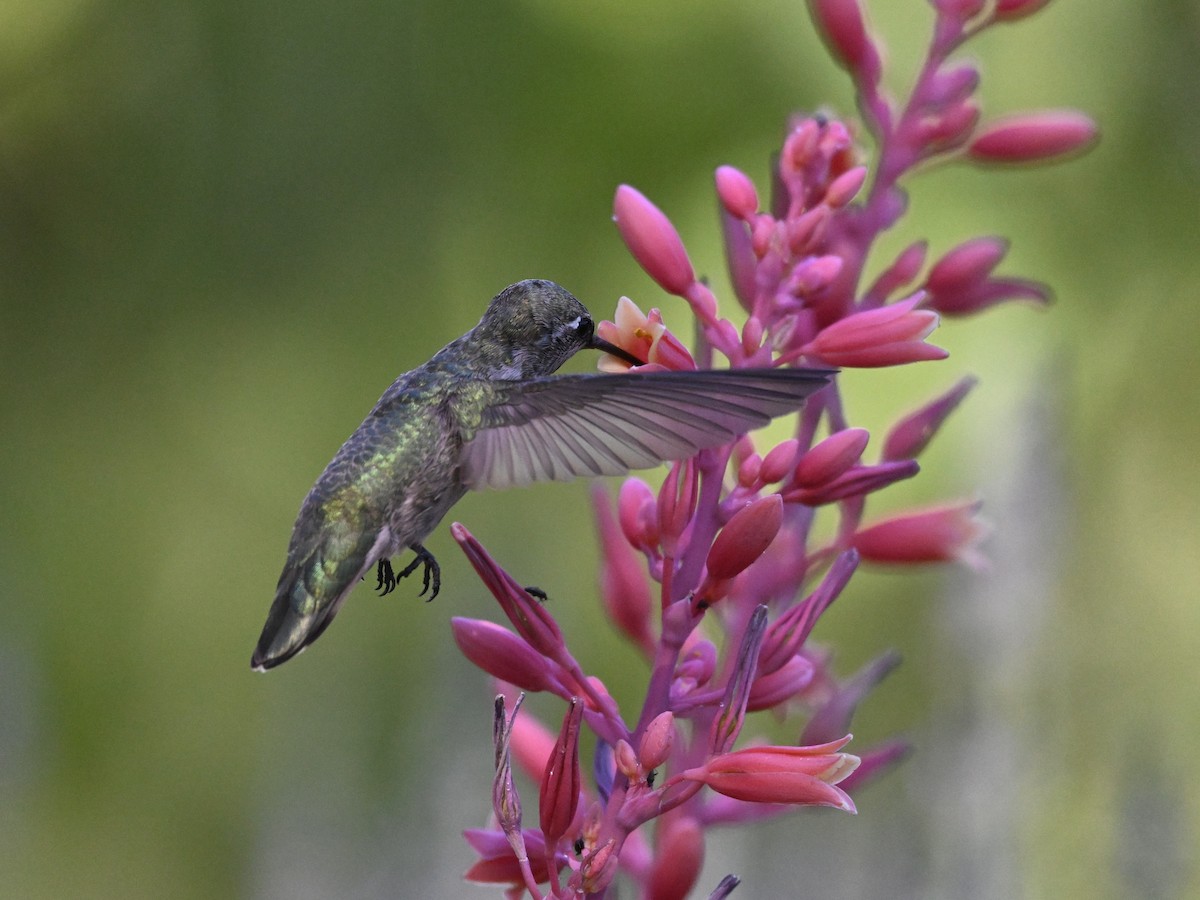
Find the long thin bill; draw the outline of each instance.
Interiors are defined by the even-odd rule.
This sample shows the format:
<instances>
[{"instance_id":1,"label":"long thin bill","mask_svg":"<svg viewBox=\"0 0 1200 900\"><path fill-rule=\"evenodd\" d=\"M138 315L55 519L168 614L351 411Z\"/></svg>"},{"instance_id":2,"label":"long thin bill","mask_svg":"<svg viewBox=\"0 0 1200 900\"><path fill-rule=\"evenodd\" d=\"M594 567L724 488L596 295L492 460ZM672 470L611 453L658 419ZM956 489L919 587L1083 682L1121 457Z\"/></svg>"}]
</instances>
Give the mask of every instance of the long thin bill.
<instances>
[{"instance_id":1,"label":"long thin bill","mask_svg":"<svg viewBox=\"0 0 1200 900\"><path fill-rule=\"evenodd\" d=\"M590 346L591 349L596 349L614 356L634 366L639 366L644 365L646 361L639 359L631 353L603 339L593 336Z\"/></svg>"}]
</instances>

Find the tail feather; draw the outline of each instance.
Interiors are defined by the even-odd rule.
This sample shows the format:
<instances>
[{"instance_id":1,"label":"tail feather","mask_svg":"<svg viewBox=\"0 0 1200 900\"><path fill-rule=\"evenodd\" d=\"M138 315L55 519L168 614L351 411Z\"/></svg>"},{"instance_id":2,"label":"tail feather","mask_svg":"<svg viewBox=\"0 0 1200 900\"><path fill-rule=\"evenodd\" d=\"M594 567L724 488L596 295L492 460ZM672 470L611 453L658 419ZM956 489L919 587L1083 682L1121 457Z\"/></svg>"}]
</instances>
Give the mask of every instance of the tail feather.
<instances>
[{"instance_id":1,"label":"tail feather","mask_svg":"<svg viewBox=\"0 0 1200 900\"><path fill-rule=\"evenodd\" d=\"M251 667L257 671L265 671L286 662L316 640L328 626L361 576L385 551L391 534L386 529L373 540L360 542L353 552L340 558L330 552L330 542L323 542L302 560L294 561L291 553L277 586L276 595L251 660Z\"/></svg>"}]
</instances>

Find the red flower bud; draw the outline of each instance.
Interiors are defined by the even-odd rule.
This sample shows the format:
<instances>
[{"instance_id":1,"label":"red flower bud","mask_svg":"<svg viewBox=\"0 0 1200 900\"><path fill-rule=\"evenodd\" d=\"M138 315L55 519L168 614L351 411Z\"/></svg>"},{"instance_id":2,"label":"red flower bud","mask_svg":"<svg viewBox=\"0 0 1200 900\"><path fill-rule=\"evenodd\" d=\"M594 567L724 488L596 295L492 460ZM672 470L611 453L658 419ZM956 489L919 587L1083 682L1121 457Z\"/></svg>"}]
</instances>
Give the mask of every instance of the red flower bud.
<instances>
[{"instance_id":1,"label":"red flower bud","mask_svg":"<svg viewBox=\"0 0 1200 900\"><path fill-rule=\"evenodd\" d=\"M578 741L583 705L579 700L572 700L571 705L564 718L561 731L541 780L539 803L540 828L545 836L548 850L553 850L555 845L567 832L578 808L581 784L578 754Z\"/></svg>"}]
</instances>

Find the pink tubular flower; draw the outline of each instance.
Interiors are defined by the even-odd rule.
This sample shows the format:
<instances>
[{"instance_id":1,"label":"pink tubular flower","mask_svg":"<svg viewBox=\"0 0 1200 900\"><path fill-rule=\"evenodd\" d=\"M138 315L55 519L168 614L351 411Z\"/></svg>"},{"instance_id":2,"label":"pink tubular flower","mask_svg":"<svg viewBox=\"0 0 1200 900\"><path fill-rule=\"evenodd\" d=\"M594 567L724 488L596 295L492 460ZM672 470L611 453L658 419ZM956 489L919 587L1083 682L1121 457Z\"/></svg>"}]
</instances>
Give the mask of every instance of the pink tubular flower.
<instances>
[{"instance_id":1,"label":"pink tubular flower","mask_svg":"<svg viewBox=\"0 0 1200 900\"><path fill-rule=\"evenodd\" d=\"M855 813L855 805L847 794L834 786L851 774L860 762L857 756L839 751L851 740L847 737L821 745L799 747L777 746L752 747L713 756L702 766L681 772L679 778L704 784L720 794L739 800L754 802L829 806Z\"/></svg>"},{"instance_id":2,"label":"pink tubular flower","mask_svg":"<svg viewBox=\"0 0 1200 900\"><path fill-rule=\"evenodd\" d=\"M924 339L938 326L938 315L933 311L915 309L924 297L921 293L908 299L879 308L855 313L823 329L817 337L800 349L804 354L834 366L869 368L904 364L921 360L943 359L948 355L944 349L924 343Z\"/></svg>"},{"instance_id":3,"label":"pink tubular flower","mask_svg":"<svg viewBox=\"0 0 1200 900\"><path fill-rule=\"evenodd\" d=\"M975 161L998 163L1018 163L1044 161L1086 149L1096 140L1098 132L1095 123L1088 117L1074 110L1047 110L1016 115L999 119L987 126L976 136L967 149L968 156Z\"/></svg>"},{"instance_id":4,"label":"pink tubular flower","mask_svg":"<svg viewBox=\"0 0 1200 900\"><path fill-rule=\"evenodd\" d=\"M618 303L614 321L601 321L597 327L597 336L628 351L640 359L674 370L691 370L697 367L690 353L680 340L666 328L659 310L653 308L647 316L627 297L621 297ZM621 372L630 369L629 363L608 354L601 354L597 366L601 371Z\"/></svg>"},{"instance_id":5,"label":"pink tubular flower","mask_svg":"<svg viewBox=\"0 0 1200 900\"><path fill-rule=\"evenodd\" d=\"M533 647L545 656L555 658L564 648L561 630L550 614L493 559L464 526L456 522L451 525L452 536L459 542L475 570L500 604L519 634Z\"/></svg>"},{"instance_id":6,"label":"pink tubular flower","mask_svg":"<svg viewBox=\"0 0 1200 900\"><path fill-rule=\"evenodd\" d=\"M465 873L464 878L474 883L521 885L526 883L521 863L501 832L472 829L463 832L464 837L480 857ZM549 878L550 869L545 856L545 846L540 832L533 830L524 830L521 835L528 854L527 862L536 883L546 882Z\"/></svg>"},{"instance_id":7,"label":"pink tubular flower","mask_svg":"<svg viewBox=\"0 0 1200 900\"><path fill-rule=\"evenodd\" d=\"M679 234L666 216L640 192L628 185L621 185L616 191L613 207L613 218L627 247L642 267L667 293L683 296L695 280L694 271Z\"/></svg>"},{"instance_id":8,"label":"pink tubular flower","mask_svg":"<svg viewBox=\"0 0 1200 900\"><path fill-rule=\"evenodd\" d=\"M859 531L853 536L853 544L864 560L877 563L926 563L958 560L974 568L983 568L986 564L985 557L978 551L977 545L986 535L989 529L976 517L981 503L973 501L934 507L891 517Z\"/></svg>"}]
</instances>

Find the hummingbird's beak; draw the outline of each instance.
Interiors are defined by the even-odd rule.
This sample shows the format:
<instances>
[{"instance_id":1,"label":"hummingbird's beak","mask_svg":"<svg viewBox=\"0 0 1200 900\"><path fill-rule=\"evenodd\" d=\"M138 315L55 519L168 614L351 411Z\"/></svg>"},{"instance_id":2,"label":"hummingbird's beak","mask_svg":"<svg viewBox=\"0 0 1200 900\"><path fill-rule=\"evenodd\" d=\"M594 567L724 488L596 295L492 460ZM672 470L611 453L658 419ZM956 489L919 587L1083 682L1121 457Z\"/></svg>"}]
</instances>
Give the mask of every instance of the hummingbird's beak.
<instances>
[{"instance_id":1,"label":"hummingbird's beak","mask_svg":"<svg viewBox=\"0 0 1200 900\"><path fill-rule=\"evenodd\" d=\"M609 342L598 337L593 336L589 348L601 351L617 357L633 366L641 366L646 364L644 360L639 359L629 352Z\"/></svg>"}]
</instances>

